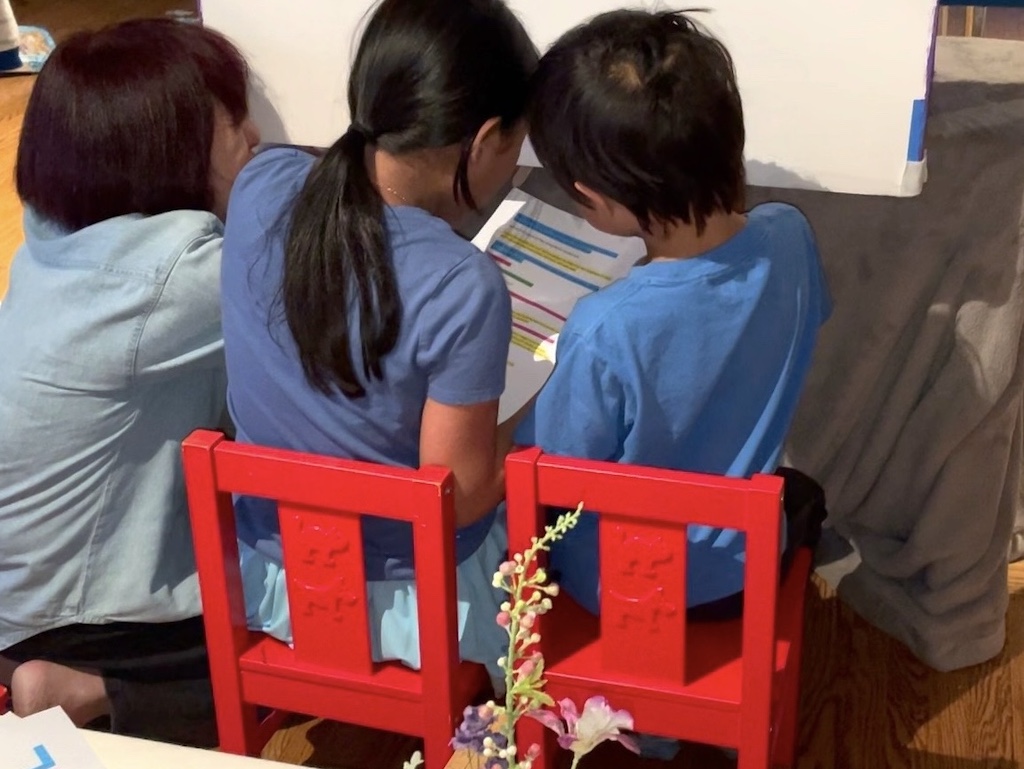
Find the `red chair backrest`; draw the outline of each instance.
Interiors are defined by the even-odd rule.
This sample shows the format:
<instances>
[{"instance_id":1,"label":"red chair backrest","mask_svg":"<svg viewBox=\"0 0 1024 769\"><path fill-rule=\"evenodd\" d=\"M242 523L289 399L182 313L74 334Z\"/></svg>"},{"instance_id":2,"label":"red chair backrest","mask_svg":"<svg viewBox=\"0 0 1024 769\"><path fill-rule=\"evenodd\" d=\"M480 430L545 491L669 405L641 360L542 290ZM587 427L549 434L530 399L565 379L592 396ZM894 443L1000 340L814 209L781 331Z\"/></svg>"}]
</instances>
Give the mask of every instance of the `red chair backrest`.
<instances>
[{"instance_id":1,"label":"red chair backrest","mask_svg":"<svg viewBox=\"0 0 1024 769\"><path fill-rule=\"evenodd\" d=\"M687 524L739 530L746 533L745 604L742 633L744 693L749 685L762 689L774 671L775 611L778 589L782 478L762 474L746 480L544 455L536 448L510 454L506 464L510 549L517 553L529 546L530 537L542 530L547 508L573 510L581 501L587 511L599 514L601 600L601 672L627 680L686 684L698 671L688 670L686 592Z\"/></svg>"},{"instance_id":2,"label":"red chair backrest","mask_svg":"<svg viewBox=\"0 0 1024 769\"><path fill-rule=\"evenodd\" d=\"M413 532L416 583L419 603L432 609L419 617L423 691L449 692L458 662L456 592L454 558L455 529L453 477L443 468L404 469L235 443L212 431L197 431L183 442L183 453L208 635L239 651L247 636L239 568L232 494L276 500L281 531L296 662L364 677L377 667L371 659L360 518L368 515L411 523Z\"/></svg>"}]
</instances>

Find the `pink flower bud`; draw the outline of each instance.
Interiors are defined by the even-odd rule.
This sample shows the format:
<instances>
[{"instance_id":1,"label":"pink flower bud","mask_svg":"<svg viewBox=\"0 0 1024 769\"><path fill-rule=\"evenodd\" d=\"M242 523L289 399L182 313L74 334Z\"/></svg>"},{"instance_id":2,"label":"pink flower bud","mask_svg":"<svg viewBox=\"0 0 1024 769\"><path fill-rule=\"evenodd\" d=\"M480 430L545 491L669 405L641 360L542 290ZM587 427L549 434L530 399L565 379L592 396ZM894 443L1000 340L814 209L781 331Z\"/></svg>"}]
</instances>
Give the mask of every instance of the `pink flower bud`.
<instances>
[{"instance_id":1,"label":"pink flower bud","mask_svg":"<svg viewBox=\"0 0 1024 769\"><path fill-rule=\"evenodd\" d=\"M527 751L526 756L527 759L532 761L539 757L541 749L539 744L533 743Z\"/></svg>"},{"instance_id":2,"label":"pink flower bud","mask_svg":"<svg viewBox=\"0 0 1024 769\"><path fill-rule=\"evenodd\" d=\"M528 612L523 615L520 621L522 627L528 630L532 628L536 620L537 615L533 612Z\"/></svg>"},{"instance_id":3,"label":"pink flower bud","mask_svg":"<svg viewBox=\"0 0 1024 769\"><path fill-rule=\"evenodd\" d=\"M519 675L524 678L530 676L535 670L536 666L532 659L527 659L522 663L518 669Z\"/></svg>"},{"instance_id":4,"label":"pink flower bud","mask_svg":"<svg viewBox=\"0 0 1024 769\"><path fill-rule=\"evenodd\" d=\"M511 561L506 561L501 563L499 567L499 571L503 576L507 577L514 573L516 564Z\"/></svg>"},{"instance_id":5,"label":"pink flower bud","mask_svg":"<svg viewBox=\"0 0 1024 769\"><path fill-rule=\"evenodd\" d=\"M498 613L496 620L498 625L504 628L508 628L510 624L511 620L509 612L503 611Z\"/></svg>"}]
</instances>

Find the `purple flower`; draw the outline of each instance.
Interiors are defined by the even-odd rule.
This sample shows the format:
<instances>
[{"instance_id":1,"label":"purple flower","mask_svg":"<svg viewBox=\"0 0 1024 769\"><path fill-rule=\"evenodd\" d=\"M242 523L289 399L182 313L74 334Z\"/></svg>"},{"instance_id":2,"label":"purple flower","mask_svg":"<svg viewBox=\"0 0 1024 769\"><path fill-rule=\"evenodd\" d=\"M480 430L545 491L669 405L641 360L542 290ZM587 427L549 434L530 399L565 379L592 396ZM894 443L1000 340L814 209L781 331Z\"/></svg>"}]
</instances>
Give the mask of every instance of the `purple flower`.
<instances>
[{"instance_id":1,"label":"purple flower","mask_svg":"<svg viewBox=\"0 0 1024 769\"><path fill-rule=\"evenodd\" d=\"M494 729L496 717L493 708L486 705L466 707L463 712L463 720L457 729L453 738L450 742L451 747L455 750L463 749L472 751L477 754L482 754L485 746L484 741L489 737L494 742L495 751L505 748L507 744L507 737ZM503 761L495 757L491 761ZM508 766L506 761L503 767Z\"/></svg>"},{"instance_id":2,"label":"purple flower","mask_svg":"<svg viewBox=\"0 0 1024 769\"><path fill-rule=\"evenodd\" d=\"M534 710L526 713L556 732L560 746L573 752L577 760L588 753L600 743L607 740L617 741L630 750L638 754L639 749L633 737L622 733L622 730L633 731L633 717L625 710L613 710L604 697L596 696L586 700L581 714L571 700L565 698L559 702L561 717L550 710Z\"/></svg>"}]
</instances>

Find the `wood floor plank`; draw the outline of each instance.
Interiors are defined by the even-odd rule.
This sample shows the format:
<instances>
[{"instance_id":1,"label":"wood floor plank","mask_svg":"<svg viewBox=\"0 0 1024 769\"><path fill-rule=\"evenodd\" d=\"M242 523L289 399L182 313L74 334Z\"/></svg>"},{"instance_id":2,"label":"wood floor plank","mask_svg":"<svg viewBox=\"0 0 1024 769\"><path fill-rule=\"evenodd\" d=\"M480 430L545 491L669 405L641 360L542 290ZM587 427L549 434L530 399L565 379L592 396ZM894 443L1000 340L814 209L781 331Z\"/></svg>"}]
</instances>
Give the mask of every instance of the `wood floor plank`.
<instances>
[{"instance_id":1,"label":"wood floor plank","mask_svg":"<svg viewBox=\"0 0 1024 769\"><path fill-rule=\"evenodd\" d=\"M1015 766L1024 766L1024 562L1011 565L1009 582L1011 591L1010 603L1007 620L1008 634L1007 648L1002 655L1002 663L1010 670L1010 683L1011 687L1010 708L1012 714L1011 731L1013 741L1011 759Z\"/></svg>"}]
</instances>

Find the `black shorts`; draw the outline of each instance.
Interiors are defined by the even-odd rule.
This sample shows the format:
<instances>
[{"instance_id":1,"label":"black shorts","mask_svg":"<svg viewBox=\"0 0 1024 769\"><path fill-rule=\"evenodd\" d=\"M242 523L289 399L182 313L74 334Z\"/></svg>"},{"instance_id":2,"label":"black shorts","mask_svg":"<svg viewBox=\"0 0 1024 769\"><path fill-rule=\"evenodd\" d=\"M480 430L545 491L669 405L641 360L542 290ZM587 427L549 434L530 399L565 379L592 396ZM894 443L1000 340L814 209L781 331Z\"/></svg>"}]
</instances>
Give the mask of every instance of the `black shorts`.
<instances>
[{"instance_id":1,"label":"black shorts","mask_svg":"<svg viewBox=\"0 0 1024 769\"><path fill-rule=\"evenodd\" d=\"M109 730L117 734L208 748L218 745L208 662L202 617L168 623L131 623L119 622L100 625L76 624L40 633L0 652L1 656L17 663L40 660L101 674L112 708Z\"/></svg>"},{"instance_id":2,"label":"black shorts","mask_svg":"<svg viewBox=\"0 0 1024 769\"><path fill-rule=\"evenodd\" d=\"M44 660L74 668L96 671L105 678L153 683L209 677L208 662L202 617L166 623L117 622L106 624L76 624L42 632L0 652L2 656L19 663L31 660Z\"/></svg>"}]
</instances>

